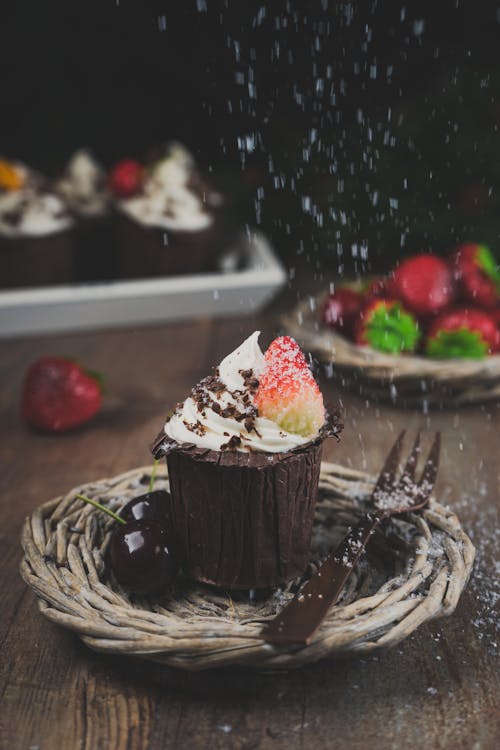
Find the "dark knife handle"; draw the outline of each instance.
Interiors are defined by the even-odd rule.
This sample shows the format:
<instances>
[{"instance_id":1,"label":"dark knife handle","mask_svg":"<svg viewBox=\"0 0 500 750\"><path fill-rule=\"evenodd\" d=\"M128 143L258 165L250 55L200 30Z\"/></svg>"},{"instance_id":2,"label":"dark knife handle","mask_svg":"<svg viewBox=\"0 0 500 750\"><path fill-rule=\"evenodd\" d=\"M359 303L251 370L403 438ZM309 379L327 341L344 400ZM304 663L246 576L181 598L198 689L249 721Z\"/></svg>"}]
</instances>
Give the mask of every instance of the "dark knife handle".
<instances>
[{"instance_id":1,"label":"dark knife handle","mask_svg":"<svg viewBox=\"0 0 500 750\"><path fill-rule=\"evenodd\" d=\"M261 635L266 642L274 644L307 644L323 620L328 610L336 601L354 567L364 551L371 536L385 516L384 513L376 512L363 516L356 526L351 529L338 546L327 558L318 570L276 617L264 626Z\"/></svg>"}]
</instances>

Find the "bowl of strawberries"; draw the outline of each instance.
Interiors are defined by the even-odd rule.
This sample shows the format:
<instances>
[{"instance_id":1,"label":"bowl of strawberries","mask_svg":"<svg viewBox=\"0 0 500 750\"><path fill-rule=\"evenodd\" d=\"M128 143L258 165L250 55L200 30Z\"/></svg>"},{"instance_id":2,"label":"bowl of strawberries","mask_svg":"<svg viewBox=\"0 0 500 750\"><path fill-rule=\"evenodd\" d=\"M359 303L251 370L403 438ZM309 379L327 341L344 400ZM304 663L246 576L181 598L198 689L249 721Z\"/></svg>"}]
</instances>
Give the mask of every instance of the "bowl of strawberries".
<instances>
[{"instance_id":1,"label":"bowl of strawberries","mask_svg":"<svg viewBox=\"0 0 500 750\"><path fill-rule=\"evenodd\" d=\"M421 403L445 406L477 402L500 397L500 268L492 252L484 245L469 243L457 247L447 259L430 253L417 254L402 260L385 276L363 281L339 284L314 300L303 301L284 321L288 331L323 362L334 365L335 371L346 385L353 387L362 395L389 398L404 405Z\"/></svg>"}]
</instances>

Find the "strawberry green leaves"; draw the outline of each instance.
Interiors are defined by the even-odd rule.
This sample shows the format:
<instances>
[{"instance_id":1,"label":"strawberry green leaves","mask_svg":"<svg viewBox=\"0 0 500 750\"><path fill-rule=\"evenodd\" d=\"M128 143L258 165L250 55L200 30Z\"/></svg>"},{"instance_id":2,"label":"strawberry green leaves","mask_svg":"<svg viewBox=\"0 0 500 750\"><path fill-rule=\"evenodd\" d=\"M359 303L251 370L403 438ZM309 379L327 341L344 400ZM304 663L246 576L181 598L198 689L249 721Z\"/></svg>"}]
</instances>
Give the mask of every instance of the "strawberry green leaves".
<instances>
[{"instance_id":1,"label":"strawberry green leaves","mask_svg":"<svg viewBox=\"0 0 500 750\"><path fill-rule=\"evenodd\" d=\"M377 300L365 310L359 324L357 339L359 343L367 344L373 348L386 353L395 354L414 351L420 338L420 330L415 317L406 311L399 302L388 300Z\"/></svg>"},{"instance_id":2,"label":"strawberry green leaves","mask_svg":"<svg viewBox=\"0 0 500 750\"><path fill-rule=\"evenodd\" d=\"M437 335L427 341L426 348L427 355L431 357L444 359L458 358L479 359L487 355L488 351L488 345L478 332L471 331L466 328L462 328L454 331L439 331Z\"/></svg>"},{"instance_id":3,"label":"strawberry green leaves","mask_svg":"<svg viewBox=\"0 0 500 750\"><path fill-rule=\"evenodd\" d=\"M476 259L481 269L494 283L500 295L500 268L496 263L494 256L488 247L483 245L479 245L477 250Z\"/></svg>"}]
</instances>

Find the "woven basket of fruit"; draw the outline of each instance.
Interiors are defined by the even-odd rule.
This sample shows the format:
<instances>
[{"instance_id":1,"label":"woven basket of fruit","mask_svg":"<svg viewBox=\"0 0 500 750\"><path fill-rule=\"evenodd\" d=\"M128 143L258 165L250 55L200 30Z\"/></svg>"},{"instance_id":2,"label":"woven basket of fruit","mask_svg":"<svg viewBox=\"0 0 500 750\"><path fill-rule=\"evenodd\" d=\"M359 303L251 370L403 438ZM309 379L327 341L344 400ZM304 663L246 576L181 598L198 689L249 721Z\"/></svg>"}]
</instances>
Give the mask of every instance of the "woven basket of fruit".
<instances>
[{"instance_id":1,"label":"woven basket of fruit","mask_svg":"<svg viewBox=\"0 0 500 750\"><path fill-rule=\"evenodd\" d=\"M287 331L324 363L332 364L344 384L364 396L391 400L402 405L452 406L500 398L500 272L490 251L484 245L461 245L448 260L429 254L414 256L403 261L386 277L363 282L341 285L333 291L302 302L283 319Z\"/></svg>"},{"instance_id":2,"label":"woven basket of fruit","mask_svg":"<svg viewBox=\"0 0 500 750\"><path fill-rule=\"evenodd\" d=\"M470 575L475 554L473 545L454 514L432 498L423 513L406 513L380 536L374 535L366 558L353 572L337 604L330 612L308 646L272 646L263 639L262 628L290 601L304 580L314 574L319 563L366 511L375 479L365 473L329 463L322 463L313 533L310 561L303 576L266 591L230 591L197 583L177 571L163 540L163 514L167 513L164 495L169 489L167 473L161 469L152 492L152 478L147 467L77 487L37 508L26 521L21 535L24 553L20 574L38 597L41 613L56 624L74 631L90 648L102 652L138 657L191 671L218 667L237 666L258 669L292 668L343 652L366 653L398 643L431 618L452 614ZM142 548L132 554L122 541L140 528Z\"/></svg>"}]
</instances>

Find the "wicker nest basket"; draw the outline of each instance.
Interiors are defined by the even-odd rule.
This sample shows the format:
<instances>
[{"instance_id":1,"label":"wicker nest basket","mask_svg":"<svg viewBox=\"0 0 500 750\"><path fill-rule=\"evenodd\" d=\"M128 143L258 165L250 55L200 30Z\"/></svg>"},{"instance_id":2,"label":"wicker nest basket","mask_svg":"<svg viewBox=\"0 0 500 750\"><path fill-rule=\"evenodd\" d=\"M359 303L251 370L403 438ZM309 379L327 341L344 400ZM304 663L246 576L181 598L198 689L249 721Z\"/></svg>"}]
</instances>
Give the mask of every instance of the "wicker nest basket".
<instances>
[{"instance_id":1,"label":"wicker nest basket","mask_svg":"<svg viewBox=\"0 0 500 750\"><path fill-rule=\"evenodd\" d=\"M106 515L74 498L83 492L116 510L133 497L144 492L150 469L141 467L115 477L80 486L42 505L26 520L22 533L23 557L20 574L37 595L41 612L50 620L76 632L87 645L97 651L140 657L187 670L234 666L262 669L291 668L341 653L364 653L400 642L426 620L453 612L469 577L474 559L474 547L454 514L433 500L423 514L407 515L370 543L368 556L353 573L339 603L331 611L311 643L305 647L277 647L266 644L259 635L264 622L275 615L292 596L302 581L294 581L278 591L230 593L179 579L172 590L155 599L130 597L106 574L104 556L113 523ZM362 513L375 479L363 473L323 462L311 560L306 576L312 572L321 558L344 534ZM155 488L169 487L164 473L157 478Z\"/></svg>"},{"instance_id":2,"label":"wicker nest basket","mask_svg":"<svg viewBox=\"0 0 500 750\"><path fill-rule=\"evenodd\" d=\"M421 356L384 354L369 347L356 345L323 324L319 313L326 294L300 302L293 311L282 318L286 331L305 348L325 363L332 363L346 386L363 396L385 400L405 406L423 405L444 407L477 403L500 398L500 355L494 355L478 360L453 359L447 360L436 360Z\"/></svg>"}]
</instances>

